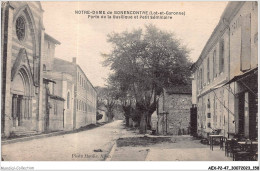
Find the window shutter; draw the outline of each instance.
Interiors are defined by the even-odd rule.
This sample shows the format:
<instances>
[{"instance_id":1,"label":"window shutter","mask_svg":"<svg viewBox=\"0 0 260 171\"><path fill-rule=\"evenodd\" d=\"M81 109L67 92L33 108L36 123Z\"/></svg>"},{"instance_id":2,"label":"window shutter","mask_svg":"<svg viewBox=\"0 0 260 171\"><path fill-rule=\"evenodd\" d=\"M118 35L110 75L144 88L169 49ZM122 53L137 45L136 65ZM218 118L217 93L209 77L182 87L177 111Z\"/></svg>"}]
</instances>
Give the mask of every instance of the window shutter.
<instances>
[{"instance_id":1,"label":"window shutter","mask_svg":"<svg viewBox=\"0 0 260 171\"><path fill-rule=\"evenodd\" d=\"M241 67L241 71L245 71L251 68L251 14L247 14L249 15L244 16L242 20L241 31L241 61L240 65Z\"/></svg>"}]
</instances>

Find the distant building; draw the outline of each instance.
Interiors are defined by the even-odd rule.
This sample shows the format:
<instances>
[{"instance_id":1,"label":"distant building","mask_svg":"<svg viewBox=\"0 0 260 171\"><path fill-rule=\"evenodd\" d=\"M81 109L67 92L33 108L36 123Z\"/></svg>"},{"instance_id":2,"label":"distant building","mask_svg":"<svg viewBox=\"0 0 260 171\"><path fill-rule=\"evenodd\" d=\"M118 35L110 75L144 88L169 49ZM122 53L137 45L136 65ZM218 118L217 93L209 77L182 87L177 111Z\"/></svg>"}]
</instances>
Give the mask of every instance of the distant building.
<instances>
[{"instance_id":1,"label":"distant building","mask_svg":"<svg viewBox=\"0 0 260 171\"><path fill-rule=\"evenodd\" d=\"M108 118L106 114L107 110L105 106L103 105L98 108L100 109L97 109L98 113L104 116L101 117L103 118L97 121L99 122L108 122Z\"/></svg>"},{"instance_id":2,"label":"distant building","mask_svg":"<svg viewBox=\"0 0 260 171\"><path fill-rule=\"evenodd\" d=\"M54 63L53 65L55 66L54 71L59 72L65 73L71 75L73 79L74 88L73 89L70 93L72 104L73 109L69 109L73 111L73 129L79 128L90 124L95 124L96 122L96 108L97 94L95 89L81 68L76 62L76 57L75 59L74 57L72 62L66 61L58 58L54 58Z\"/></svg>"},{"instance_id":3,"label":"distant building","mask_svg":"<svg viewBox=\"0 0 260 171\"><path fill-rule=\"evenodd\" d=\"M226 137L231 137L238 134L248 138L256 138L258 130L258 111L257 107L258 95L258 12L258 6L256 1L242 1L240 2L229 2L221 17L219 22L206 44L195 64L192 66L193 76L192 88L193 104L194 109L197 109L197 134L206 137L215 129L221 130L220 134Z\"/></svg>"},{"instance_id":4,"label":"distant building","mask_svg":"<svg viewBox=\"0 0 260 171\"><path fill-rule=\"evenodd\" d=\"M156 113L153 114L152 119L152 129L157 130L158 135L159 134L167 134L178 135L189 134L190 113L191 99L192 96L191 85L183 85L179 86L172 86L163 90L163 92L159 97L158 105Z\"/></svg>"}]
</instances>

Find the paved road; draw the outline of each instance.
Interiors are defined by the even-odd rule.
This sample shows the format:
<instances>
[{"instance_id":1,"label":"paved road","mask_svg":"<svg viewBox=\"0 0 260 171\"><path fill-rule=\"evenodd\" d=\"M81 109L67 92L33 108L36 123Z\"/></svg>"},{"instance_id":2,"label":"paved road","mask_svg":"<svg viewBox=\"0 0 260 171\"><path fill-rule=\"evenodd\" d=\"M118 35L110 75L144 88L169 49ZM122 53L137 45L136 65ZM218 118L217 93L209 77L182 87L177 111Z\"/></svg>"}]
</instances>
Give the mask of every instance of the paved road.
<instances>
[{"instance_id":1,"label":"paved road","mask_svg":"<svg viewBox=\"0 0 260 171\"><path fill-rule=\"evenodd\" d=\"M12 144L7 144L2 146L2 155L5 161L72 161L76 160L83 161L101 161L105 159L108 155L116 139L122 136L126 132L122 128L122 121L116 121L94 129L72 134L63 135L45 138L32 140L24 142L20 142ZM101 149L103 152L94 152L94 149Z\"/></svg>"}]
</instances>

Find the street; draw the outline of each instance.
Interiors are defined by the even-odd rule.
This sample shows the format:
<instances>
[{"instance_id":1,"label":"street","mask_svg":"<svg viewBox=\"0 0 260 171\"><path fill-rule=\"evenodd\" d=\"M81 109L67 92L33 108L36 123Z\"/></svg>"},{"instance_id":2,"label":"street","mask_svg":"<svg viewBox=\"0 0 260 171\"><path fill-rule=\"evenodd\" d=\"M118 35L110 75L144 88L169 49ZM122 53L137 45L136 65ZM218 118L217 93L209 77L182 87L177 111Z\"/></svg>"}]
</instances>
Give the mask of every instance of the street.
<instances>
[{"instance_id":1,"label":"street","mask_svg":"<svg viewBox=\"0 0 260 171\"><path fill-rule=\"evenodd\" d=\"M123 134L122 130L122 121L118 120L100 127L94 129L71 134L69 134L51 137L10 144L2 145L2 156L5 161L75 161L102 161L109 157L108 154L116 140ZM96 152L93 151L96 150Z\"/></svg>"}]
</instances>

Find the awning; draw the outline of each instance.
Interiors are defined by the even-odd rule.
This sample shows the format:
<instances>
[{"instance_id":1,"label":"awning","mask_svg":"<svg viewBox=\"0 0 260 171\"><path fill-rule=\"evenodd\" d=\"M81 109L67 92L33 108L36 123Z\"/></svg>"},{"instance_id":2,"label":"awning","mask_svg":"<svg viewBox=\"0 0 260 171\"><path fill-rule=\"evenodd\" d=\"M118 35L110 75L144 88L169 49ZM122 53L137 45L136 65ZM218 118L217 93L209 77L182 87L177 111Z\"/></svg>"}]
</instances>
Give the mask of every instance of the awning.
<instances>
[{"instance_id":1,"label":"awning","mask_svg":"<svg viewBox=\"0 0 260 171\"><path fill-rule=\"evenodd\" d=\"M210 90L214 90L222 87L226 85L228 83L225 82L223 83L221 83L211 88L210 89Z\"/></svg>"},{"instance_id":2,"label":"awning","mask_svg":"<svg viewBox=\"0 0 260 171\"><path fill-rule=\"evenodd\" d=\"M258 67L255 68L250 70L243 73L239 75L234 77L225 84L229 84L236 81L246 77L252 74L257 74L258 72Z\"/></svg>"}]
</instances>

